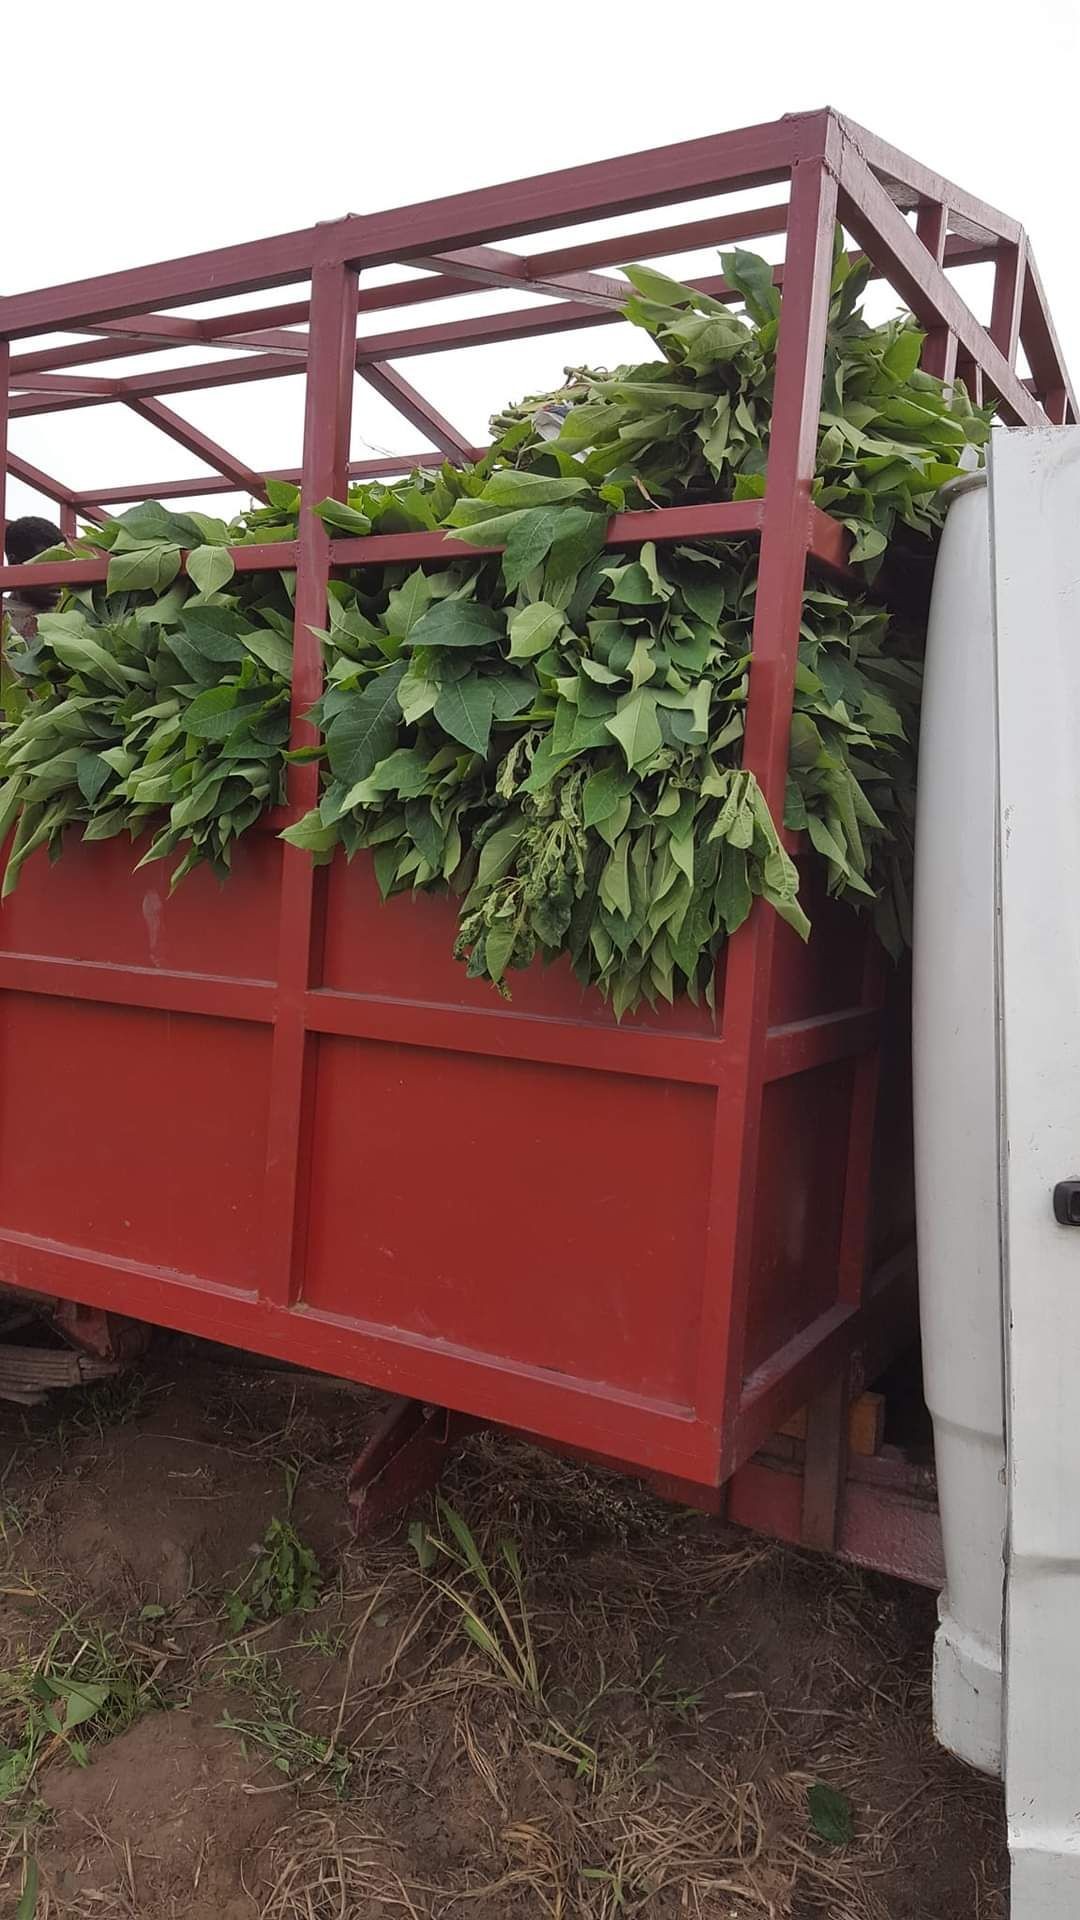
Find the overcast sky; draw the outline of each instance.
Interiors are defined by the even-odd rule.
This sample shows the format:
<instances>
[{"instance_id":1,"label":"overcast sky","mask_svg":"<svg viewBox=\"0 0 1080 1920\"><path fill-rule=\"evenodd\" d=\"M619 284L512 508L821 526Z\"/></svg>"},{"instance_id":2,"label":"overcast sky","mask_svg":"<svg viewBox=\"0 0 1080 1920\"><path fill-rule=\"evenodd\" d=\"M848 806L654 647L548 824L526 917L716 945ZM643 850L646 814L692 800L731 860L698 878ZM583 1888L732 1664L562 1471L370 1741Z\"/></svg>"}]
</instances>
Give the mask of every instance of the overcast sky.
<instances>
[{"instance_id":1,"label":"overcast sky","mask_svg":"<svg viewBox=\"0 0 1080 1920\"><path fill-rule=\"evenodd\" d=\"M735 127L830 103L1027 225L1073 374L1080 374L1080 236L1076 208L1080 107L1080 10L1073 0L1030 0L1019 10L984 0L939 0L936 6L813 7L795 0L738 8L697 0L666 7L559 0L458 4L247 6L116 4L98 10L56 0L45 10L8 8L4 25L4 157L0 289L8 293L239 241L342 215L410 202ZM404 362L406 374L474 439L501 401L557 383L566 360L611 361L626 352L619 328ZM197 474L201 464L122 409L110 406L15 423L13 451L80 487ZM299 462L302 382L288 380L178 399L176 408L258 468ZM358 386L352 452L413 450L421 441L369 388ZM41 510L42 502L13 482L8 514ZM488 293L483 303L505 310L526 298ZM987 294L978 272L968 276L973 304ZM701 255L667 269L711 270ZM415 325L420 311L402 310L392 324Z\"/></svg>"}]
</instances>

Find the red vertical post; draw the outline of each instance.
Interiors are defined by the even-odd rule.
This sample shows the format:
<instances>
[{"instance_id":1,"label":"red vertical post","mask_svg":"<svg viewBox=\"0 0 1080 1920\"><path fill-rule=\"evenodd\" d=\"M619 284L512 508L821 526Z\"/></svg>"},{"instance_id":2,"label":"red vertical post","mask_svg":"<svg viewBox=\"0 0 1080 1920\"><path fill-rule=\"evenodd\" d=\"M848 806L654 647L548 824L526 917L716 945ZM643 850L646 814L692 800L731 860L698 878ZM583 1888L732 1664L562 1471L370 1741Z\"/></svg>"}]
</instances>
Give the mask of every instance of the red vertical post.
<instances>
[{"instance_id":1,"label":"red vertical post","mask_svg":"<svg viewBox=\"0 0 1080 1920\"><path fill-rule=\"evenodd\" d=\"M938 265L943 265L948 229L948 208L940 203L926 202L919 206L916 218L916 232ZM951 379L955 371L956 341L947 327L937 327L929 330L922 350L921 365L925 371L946 381Z\"/></svg>"},{"instance_id":2,"label":"red vertical post","mask_svg":"<svg viewBox=\"0 0 1080 1920\"><path fill-rule=\"evenodd\" d=\"M347 486L358 290L356 271L335 260L313 267L294 628L291 744L294 749L315 743L318 734L307 716L322 689L321 646L310 629L326 625L331 539L313 507L329 495L343 496ZM315 874L310 854L283 846L275 1017L267 1136L262 1296L285 1307L297 1299L306 1199L306 1172L302 1165L312 1087L304 1009L312 962ZM319 782L317 762L290 766L288 802L294 817L317 803Z\"/></svg>"},{"instance_id":3,"label":"red vertical post","mask_svg":"<svg viewBox=\"0 0 1080 1920\"><path fill-rule=\"evenodd\" d=\"M854 1061L839 1256L839 1300L854 1308L861 1303L865 1278L874 1148L874 1131L880 1073L881 1039L858 1055ZM860 998L863 1008L881 1015L884 1009L887 978L886 956L870 919L862 922L862 937L865 944Z\"/></svg>"},{"instance_id":4,"label":"red vertical post","mask_svg":"<svg viewBox=\"0 0 1080 1920\"><path fill-rule=\"evenodd\" d=\"M1023 240L1017 245L1000 244L997 254L993 287L990 337L1010 364L1014 366L1019 339L1022 304L1026 271L1026 250Z\"/></svg>"},{"instance_id":5,"label":"red vertical post","mask_svg":"<svg viewBox=\"0 0 1080 1920\"><path fill-rule=\"evenodd\" d=\"M958 358L955 369L955 378L963 383L973 405L982 406L984 402L984 385L982 368L975 360L969 357Z\"/></svg>"},{"instance_id":6,"label":"red vertical post","mask_svg":"<svg viewBox=\"0 0 1080 1920\"><path fill-rule=\"evenodd\" d=\"M777 821L783 814L794 681L809 535L809 506L815 466L837 203L837 184L827 145L839 132L831 117L826 124L826 151L794 160L758 580L743 764L756 775ZM718 1110L714 1140L706 1285L696 1403L700 1418L724 1427L718 1470L731 1469L726 1455L740 1397L758 1150L775 921L773 910L760 902L728 948L722 1029L732 1057L732 1081Z\"/></svg>"},{"instance_id":7,"label":"red vertical post","mask_svg":"<svg viewBox=\"0 0 1080 1920\"><path fill-rule=\"evenodd\" d=\"M77 514L74 504L69 502L61 502L59 512L59 521L61 533L66 540L73 539L77 534Z\"/></svg>"},{"instance_id":8,"label":"red vertical post","mask_svg":"<svg viewBox=\"0 0 1080 1920\"><path fill-rule=\"evenodd\" d=\"M837 201L836 181L821 159L794 165L788 238L760 552L743 764L756 774L775 817L782 818L787 771L790 727L809 535L809 508L815 467ZM775 926L773 915L764 924Z\"/></svg>"},{"instance_id":9,"label":"red vertical post","mask_svg":"<svg viewBox=\"0 0 1080 1920\"><path fill-rule=\"evenodd\" d=\"M0 554L2 554L3 542L7 524L6 513L7 461L8 453L8 424L10 389L10 344L5 340L0 342Z\"/></svg>"}]
</instances>

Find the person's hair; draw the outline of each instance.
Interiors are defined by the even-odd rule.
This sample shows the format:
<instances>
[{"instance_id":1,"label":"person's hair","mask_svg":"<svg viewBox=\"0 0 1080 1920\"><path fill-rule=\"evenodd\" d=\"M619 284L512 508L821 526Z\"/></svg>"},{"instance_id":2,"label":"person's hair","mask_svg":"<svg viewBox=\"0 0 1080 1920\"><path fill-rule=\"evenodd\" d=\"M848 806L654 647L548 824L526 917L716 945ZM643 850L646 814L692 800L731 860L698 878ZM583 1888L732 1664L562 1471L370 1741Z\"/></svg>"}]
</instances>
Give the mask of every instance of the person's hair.
<instances>
[{"instance_id":1,"label":"person's hair","mask_svg":"<svg viewBox=\"0 0 1080 1920\"><path fill-rule=\"evenodd\" d=\"M8 564L13 565L25 564L51 547L62 543L63 538L60 528L42 517L26 516L8 523L5 535L5 551Z\"/></svg>"},{"instance_id":2,"label":"person's hair","mask_svg":"<svg viewBox=\"0 0 1080 1920\"><path fill-rule=\"evenodd\" d=\"M63 542L61 528L40 516L25 516L8 523L5 534L5 552L8 565L21 565L33 560L37 555ZM59 598L58 589L41 587L24 587L19 595L25 604L39 611L49 611L55 607Z\"/></svg>"}]
</instances>

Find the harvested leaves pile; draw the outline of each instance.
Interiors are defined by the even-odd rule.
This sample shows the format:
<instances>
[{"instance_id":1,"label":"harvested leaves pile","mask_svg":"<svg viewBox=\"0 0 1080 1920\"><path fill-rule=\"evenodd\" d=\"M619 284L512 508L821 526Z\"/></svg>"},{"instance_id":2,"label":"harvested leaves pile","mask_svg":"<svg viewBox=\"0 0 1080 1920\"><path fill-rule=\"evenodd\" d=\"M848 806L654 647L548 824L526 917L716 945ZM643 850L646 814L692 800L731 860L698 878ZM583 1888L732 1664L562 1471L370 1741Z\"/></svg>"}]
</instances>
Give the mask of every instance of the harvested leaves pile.
<instances>
[{"instance_id":1,"label":"harvested leaves pile","mask_svg":"<svg viewBox=\"0 0 1080 1920\"><path fill-rule=\"evenodd\" d=\"M767 263L738 250L723 262L745 305L742 315L649 269L630 267L626 318L649 334L654 357L610 372L573 370L563 388L496 417L492 446L477 465L361 487L315 508L337 533L452 529L460 541L503 552L419 567L365 566L331 585L324 694L314 713L323 733L321 803L284 836L319 859L371 848L382 893L449 886L461 901L457 953L504 990L507 970L568 951L581 980L598 986L620 1014L645 999L711 996L716 952L760 895L805 935L797 873L753 776L740 767L756 582L756 548L747 540L616 552L603 545L609 515L626 507L749 498L764 492L780 299ZM69 828L89 839L150 835L144 861L180 854L174 880L203 860L227 870L235 840L285 792L292 646L291 573L235 574L228 546L293 539L301 506L296 488L270 482L270 505L225 522L147 502L84 536L80 549L109 548L107 584L69 593L22 651L9 640L5 730L0 738L0 830L15 828L3 893L37 847L56 855ZM804 597L785 825L805 832L834 892L873 909L887 946L905 938L921 636L899 630L875 602L811 577ZM901 528L925 539L940 521L939 493L989 437L989 416L918 368L922 335L906 316L870 328L858 308L867 271L837 245L814 498L853 533L852 560L870 582Z\"/></svg>"}]
</instances>

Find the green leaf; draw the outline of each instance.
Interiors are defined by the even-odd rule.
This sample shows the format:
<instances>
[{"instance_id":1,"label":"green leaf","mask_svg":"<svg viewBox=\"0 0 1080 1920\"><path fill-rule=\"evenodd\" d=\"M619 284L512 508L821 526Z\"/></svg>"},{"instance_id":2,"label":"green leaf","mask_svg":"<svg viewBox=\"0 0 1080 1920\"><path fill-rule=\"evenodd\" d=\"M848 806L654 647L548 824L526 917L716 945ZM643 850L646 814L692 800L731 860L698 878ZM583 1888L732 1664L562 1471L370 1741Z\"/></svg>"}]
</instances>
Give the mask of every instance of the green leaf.
<instances>
[{"instance_id":1,"label":"green leaf","mask_svg":"<svg viewBox=\"0 0 1080 1920\"><path fill-rule=\"evenodd\" d=\"M636 769L645 764L660 749L662 738L656 712L657 704L655 695L646 688L624 697L615 715L605 723L606 729L621 745L626 756L628 767Z\"/></svg>"},{"instance_id":2,"label":"green leaf","mask_svg":"<svg viewBox=\"0 0 1080 1920\"><path fill-rule=\"evenodd\" d=\"M87 803L92 806L102 789L108 782L112 773L110 766L97 754L88 752L79 756L76 773L79 789Z\"/></svg>"},{"instance_id":3,"label":"green leaf","mask_svg":"<svg viewBox=\"0 0 1080 1920\"><path fill-rule=\"evenodd\" d=\"M455 540L474 545L497 547L506 543L514 529L527 518L528 510L499 511L483 501L464 498L456 503L446 527Z\"/></svg>"},{"instance_id":4,"label":"green leaf","mask_svg":"<svg viewBox=\"0 0 1080 1920\"><path fill-rule=\"evenodd\" d=\"M125 693L130 692L130 684L120 665L111 653L87 632L57 632L54 625L65 618L64 614L40 616L39 631L45 633L58 660L77 674L104 680L111 687Z\"/></svg>"},{"instance_id":5,"label":"green leaf","mask_svg":"<svg viewBox=\"0 0 1080 1920\"><path fill-rule=\"evenodd\" d=\"M199 528L189 516L170 512L158 502L152 500L135 505L114 518L113 525L122 532L124 543L132 547L161 545L191 548L200 544Z\"/></svg>"},{"instance_id":6,"label":"green leaf","mask_svg":"<svg viewBox=\"0 0 1080 1920\"><path fill-rule=\"evenodd\" d=\"M438 1555L436 1544L431 1537L424 1522L417 1520L409 1524L408 1537L422 1572L429 1572L436 1562Z\"/></svg>"},{"instance_id":7,"label":"green leaf","mask_svg":"<svg viewBox=\"0 0 1080 1920\"><path fill-rule=\"evenodd\" d=\"M833 1846L849 1845L855 1838L853 1813L850 1801L842 1794L827 1785L818 1783L807 1788L807 1801L812 1829L817 1836Z\"/></svg>"},{"instance_id":8,"label":"green leaf","mask_svg":"<svg viewBox=\"0 0 1080 1920\"><path fill-rule=\"evenodd\" d=\"M493 982L500 982L517 943L518 927L516 920L509 917L505 919L497 919L487 928L484 938L484 962L488 975Z\"/></svg>"},{"instance_id":9,"label":"green leaf","mask_svg":"<svg viewBox=\"0 0 1080 1920\"><path fill-rule=\"evenodd\" d=\"M243 660L245 652L244 637L249 630L247 620L232 607L186 605L180 615L185 636L192 646L209 660L224 664L236 663Z\"/></svg>"},{"instance_id":10,"label":"green leaf","mask_svg":"<svg viewBox=\"0 0 1080 1920\"><path fill-rule=\"evenodd\" d=\"M197 738L220 741L227 738L243 720L264 704L266 699L265 690L243 691L233 685L223 685L207 689L193 700L182 717L184 731Z\"/></svg>"},{"instance_id":11,"label":"green leaf","mask_svg":"<svg viewBox=\"0 0 1080 1920\"><path fill-rule=\"evenodd\" d=\"M494 716L497 720L504 721L514 717L532 705L537 695L538 689L535 677L527 672L516 672L509 669L488 677L486 682L492 689L494 705Z\"/></svg>"},{"instance_id":12,"label":"green leaf","mask_svg":"<svg viewBox=\"0 0 1080 1920\"><path fill-rule=\"evenodd\" d=\"M413 747L397 749L377 765L364 784L377 791L392 792L403 798L415 798L426 790L429 778L428 771L430 752Z\"/></svg>"},{"instance_id":13,"label":"green leaf","mask_svg":"<svg viewBox=\"0 0 1080 1920\"><path fill-rule=\"evenodd\" d=\"M403 717L408 724L414 724L433 709L439 696L440 683L417 674L410 667L399 682L398 695Z\"/></svg>"},{"instance_id":14,"label":"green leaf","mask_svg":"<svg viewBox=\"0 0 1080 1920\"><path fill-rule=\"evenodd\" d=\"M661 575L658 564L655 544L651 542L644 542L640 551L640 564L654 590L654 597L661 599L671 599L674 590L672 585Z\"/></svg>"},{"instance_id":15,"label":"green leaf","mask_svg":"<svg viewBox=\"0 0 1080 1920\"><path fill-rule=\"evenodd\" d=\"M15 1912L14 1920L34 1920L37 1912L40 1879L37 1861L28 1857L25 1863L22 1888Z\"/></svg>"},{"instance_id":16,"label":"green leaf","mask_svg":"<svg viewBox=\"0 0 1080 1920\"><path fill-rule=\"evenodd\" d=\"M519 819L514 823L500 829L486 840L481 851L477 872L477 884L481 889L493 886L511 867L524 833L524 826Z\"/></svg>"},{"instance_id":17,"label":"green leaf","mask_svg":"<svg viewBox=\"0 0 1080 1920\"><path fill-rule=\"evenodd\" d=\"M209 596L223 587L233 578L235 568L232 556L225 547L214 545L203 545L190 551L187 558L187 572L201 594Z\"/></svg>"},{"instance_id":18,"label":"green leaf","mask_svg":"<svg viewBox=\"0 0 1080 1920\"><path fill-rule=\"evenodd\" d=\"M475 675L463 680L450 683L441 693L434 707L434 717L450 736L479 754L486 754L495 704L495 695L491 683Z\"/></svg>"},{"instance_id":19,"label":"green leaf","mask_svg":"<svg viewBox=\"0 0 1080 1920\"><path fill-rule=\"evenodd\" d=\"M575 591L579 576L597 556L605 544L607 523L607 516L575 507L562 509L561 518L545 567L545 591L549 596L555 593L569 597L570 591Z\"/></svg>"},{"instance_id":20,"label":"green leaf","mask_svg":"<svg viewBox=\"0 0 1080 1920\"><path fill-rule=\"evenodd\" d=\"M448 1525L469 1567L484 1588L490 1591L491 1583L490 1576L474 1537L463 1516L441 1495L436 1495L437 1509L441 1519Z\"/></svg>"},{"instance_id":21,"label":"green leaf","mask_svg":"<svg viewBox=\"0 0 1080 1920\"><path fill-rule=\"evenodd\" d=\"M653 268L638 264L631 264L622 269L634 287L649 301L668 307L685 305L714 311L718 310L718 303Z\"/></svg>"},{"instance_id":22,"label":"green leaf","mask_svg":"<svg viewBox=\"0 0 1080 1920\"><path fill-rule=\"evenodd\" d=\"M109 1685L67 1679L51 1678L48 1683L54 1695L66 1702L63 1723L64 1731L69 1732L93 1718L101 1709L112 1695L113 1690Z\"/></svg>"},{"instance_id":23,"label":"green leaf","mask_svg":"<svg viewBox=\"0 0 1080 1920\"><path fill-rule=\"evenodd\" d=\"M468 1637L490 1658L498 1664L502 1664L500 1650L489 1628L473 1613L466 1611L463 1616L463 1628Z\"/></svg>"},{"instance_id":24,"label":"green leaf","mask_svg":"<svg viewBox=\"0 0 1080 1920\"><path fill-rule=\"evenodd\" d=\"M407 803L405 810L406 829L414 844L429 867L437 874L441 869L447 844L447 833L434 816L431 803L425 800L418 799Z\"/></svg>"},{"instance_id":25,"label":"green leaf","mask_svg":"<svg viewBox=\"0 0 1080 1920\"><path fill-rule=\"evenodd\" d=\"M494 609L471 600L445 599L437 602L416 622L411 631L411 645L430 647L489 647L503 628L503 616Z\"/></svg>"},{"instance_id":26,"label":"green leaf","mask_svg":"<svg viewBox=\"0 0 1080 1920\"><path fill-rule=\"evenodd\" d=\"M906 384L918 366L925 335L914 326L905 326L883 355L883 364L894 380L901 384Z\"/></svg>"},{"instance_id":27,"label":"green leaf","mask_svg":"<svg viewBox=\"0 0 1080 1920\"><path fill-rule=\"evenodd\" d=\"M563 524L564 508L548 507L522 514L509 532L502 561L503 575L507 591L513 593L530 572L545 560Z\"/></svg>"},{"instance_id":28,"label":"green leaf","mask_svg":"<svg viewBox=\"0 0 1080 1920\"><path fill-rule=\"evenodd\" d=\"M608 910L629 920L631 913L631 899L628 869L628 859L631 842L630 835L624 832L616 843L605 866L600 882L599 897Z\"/></svg>"},{"instance_id":29,"label":"green leaf","mask_svg":"<svg viewBox=\"0 0 1080 1920\"><path fill-rule=\"evenodd\" d=\"M636 641L626 670L631 682L631 689L635 691L653 678L656 668L650 641L645 635L641 635Z\"/></svg>"},{"instance_id":30,"label":"green leaf","mask_svg":"<svg viewBox=\"0 0 1080 1920\"><path fill-rule=\"evenodd\" d=\"M404 673L404 664L398 660L373 675L366 686L328 728L326 738L331 771L349 787L365 778L394 748L401 715L397 689Z\"/></svg>"},{"instance_id":31,"label":"green leaf","mask_svg":"<svg viewBox=\"0 0 1080 1920\"><path fill-rule=\"evenodd\" d=\"M591 775L585 785L582 802L584 824L588 827L593 827L610 818L617 810L631 783L630 777L624 770L614 767L605 767Z\"/></svg>"},{"instance_id":32,"label":"green leaf","mask_svg":"<svg viewBox=\"0 0 1080 1920\"><path fill-rule=\"evenodd\" d=\"M557 476L553 477L510 468L495 471L485 484L482 499L490 501L502 511L563 502L590 490L587 479Z\"/></svg>"},{"instance_id":33,"label":"green leaf","mask_svg":"<svg viewBox=\"0 0 1080 1920\"><path fill-rule=\"evenodd\" d=\"M225 547L229 545L230 533L228 525L222 519L190 510L185 517L191 521L204 543L214 547Z\"/></svg>"},{"instance_id":34,"label":"green leaf","mask_svg":"<svg viewBox=\"0 0 1080 1920\"><path fill-rule=\"evenodd\" d=\"M383 617L388 632L397 638L407 641L431 603L432 593L430 582L421 568L416 568L401 587L392 590L389 595L387 610Z\"/></svg>"},{"instance_id":35,"label":"green leaf","mask_svg":"<svg viewBox=\"0 0 1080 1920\"><path fill-rule=\"evenodd\" d=\"M660 598L645 568L639 562L611 569L612 579L611 598L619 603L636 606L654 603Z\"/></svg>"},{"instance_id":36,"label":"green leaf","mask_svg":"<svg viewBox=\"0 0 1080 1920\"><path fill-rule=\"evenodd\" d=\"M319 813L316 809L303 816L300 820L283 831L281 838L297 848L316 854L329 853L337 843L338 835L336 825L326 825L321 821Z\"/></svg>"},{"instance_id":37,"label":"green leaf","mask_svg":"<svg viewBox=\"0 0 1080 1920\"><path fill-rule=\"evenodd\" d=\"M884 533L871 524L849 520L845 523L852 527L856 536L848 557L851 563L855 564L876 559L886 551L888 542Z\"/></svg>"},{"instance_id":38,"label":"green leaf","mask_svg":"<svg viewBox=\"0 0 1080 1920\"><path fill-rule=\"evenodd\" d=\"M160 593L175 579L180 570L181 552L178 546L149 546L111 553L107 572L106 589L108 594L139 590L148 590Z\"/></svg>"},{"instance_id":39,"label":"green leaf","mask_svg":"<svg viewBox=\"0 0 1080 1920\"><path fill-rule=\"evenodd\" d=\"M243 648L287 683L291 683L293 662L293 647L280 635L267 626L245 631L242 637Z\"/></svg>"},{"instance_id":40,"label":"green leaf","mask_svg":"<svg viewBox=\"0 0 1080 1920\"><path fill-rule=\"evenodd\" d=\"M551 736L547 735L542 739L533 756L529 775L523 786L524 791L533 794L539 793L550 784L573 755L556 752L552 743Z\"/></svg>"},{"instance_id":41,"label":"green leaf","mask_svg":"<svg viewBox=\"0 0 1080 1920\"><path fill-rule=\"evenodd\" d=\"M275 479L269 479L264 483L268 500L271 506L282 512L295 514L299 508L301 497L299 487L291 483Z\"/></svg>"},{"instance_id":42,"label":"green leaf","mask_svg":"<svg viewBox=\"0 0 1080 1920\"><path fill-rule=\"evenodd\" d=\"M328 498L316 505L314 510L326 527L354 536L365 537L371 530L371 519L364 513L346 504Z\"/></svg>"},{"instance_id":43,"label":"green leaf","mask_svg":"<svg viewBox=\"0 0 1080 1920\"><path fill-rule=\"evenodd\" d=\"M529 604L511 615L509 623L510 648L509 655L510 659L532 658L544 652L556 639L563 629L565 622L564 614L541 599Z\"/></svg>"},{"instance_id":44,"label":"green leaf","mask_svg":"<svg viewBox=\"0 0 1080 1920\"><path fill-rule=\"evenodd\" d=\"M760 325L777 319L780 309L780 295L773 279L773 270L769 263L751 252L737 248L720 256L725 277L735 286L742 295L748 312Z\"/></svg>"},{"instance_id":45,"label":"green leaf","mask_svg":"<svg viewBox=\"0 0 1080 1920\"><path fill-rule=\"evenodd\" d=\"M729 938L744 923L751 909L753 897L749 880L746 851L725 845L715 891L716 911Z\"/></svg>"}]
</instances>

